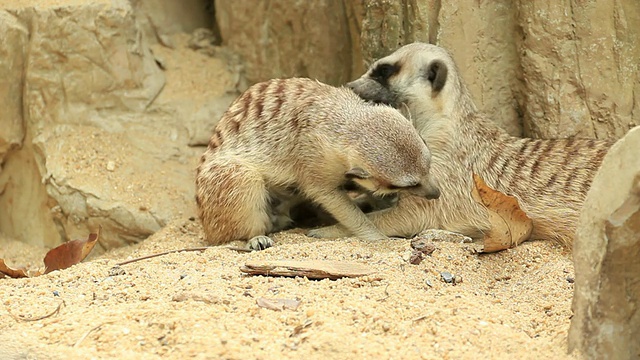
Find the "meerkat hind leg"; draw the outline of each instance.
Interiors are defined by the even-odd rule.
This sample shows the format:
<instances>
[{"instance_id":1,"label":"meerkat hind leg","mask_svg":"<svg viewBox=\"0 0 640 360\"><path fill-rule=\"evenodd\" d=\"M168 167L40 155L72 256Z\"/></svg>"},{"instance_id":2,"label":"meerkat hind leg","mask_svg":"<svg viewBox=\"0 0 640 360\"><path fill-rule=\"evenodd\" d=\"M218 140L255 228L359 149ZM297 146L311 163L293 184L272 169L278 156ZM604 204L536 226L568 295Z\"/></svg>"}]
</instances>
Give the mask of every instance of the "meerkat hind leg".
<instances>
[{"instance_id":1,"label":"meerkat hind leg","mask_svg":"<svg viewBox=\"0 0 640 360\"><path fill-rule=\"evenodd\" d=\"M265 185L264 179L261 173L242 163L226 159L208 162L207 172L217 175L213 177L202 177L200 185L204 197L201 205L203 225L209 242L216 245L241 239L246 241L246 247L253 250L261 250L270 247L274 244L273 240L266 236L274 228L272 211L273 207L270 203L269 193ZM234 193L231 197L227 189L234 189Z\"/></svg>"}]
</instances>

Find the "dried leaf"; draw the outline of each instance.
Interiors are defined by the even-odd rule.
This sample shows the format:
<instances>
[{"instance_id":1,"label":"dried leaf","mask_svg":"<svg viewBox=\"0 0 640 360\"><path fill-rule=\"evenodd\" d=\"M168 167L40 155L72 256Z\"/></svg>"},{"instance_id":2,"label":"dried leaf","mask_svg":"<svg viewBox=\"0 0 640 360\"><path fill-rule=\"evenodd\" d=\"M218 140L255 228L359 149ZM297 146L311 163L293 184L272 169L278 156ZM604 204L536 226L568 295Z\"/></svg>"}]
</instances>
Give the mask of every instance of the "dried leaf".
<instances>
[{"instance_id":1,"label":"dried leaf","mask_svg":"<svg viewBox=\"0 0 640 360\"><path fill-rule=\"evenodd\" d=\"M3 259L0 259L0 273L4 274L6 276L14 278L21 278L28 277L26 269L22 268L14 269L8 266Z\"/></svg>"},{"instance_id":2,"label":"dried leaf","mask_svg":"<svg viewBox=\"0 0 640 360\"><path fill-rule=\"evenodd\" d=\"M99 232L90 234L87 240L75 240L69 241L49 251L44 258L45 269L44 274L57 270L65 269L79 263L84 260L94 247L98 240L100 230L97 231Z\"/></svg>"},{"instance_id":3,"label":"dried leaf","mask_svg":"<svg viewBox=\"0 0 640 360\"><path fill-rule=\"evenodd\" d=\"M346 277L357 277L371 274L375 272L365 265L353 262L337 261L307 260L303 261L285 260L279 261L255 261L247 263L239 270L254 275L279 276L290 276L288 277L303 276L312 279L325 279L323 278L336 279Z\"/></svg>"},{"instance_id":4,"label":"dried leaf","mask_svg":"<svg viewBox=\"0 0 640 360\"><path fill-rule=\"evenodd\" d=\"M45 269L44 271L22 268L14 269L8 266L3 259L0 259L0 274L10 277L15 278L33 277L48 273L55 270L65 269L73 265L80 263L91 251L99 239L100 228L97 233L90 234L88 239L84 240L75 240L67 242L49 251L44 258Z\"/></svg>"},{"instance_id":5,"label":"dried leaf","mask_svg":"<svg viewBox=\"0 0 640 360\"><path fill-rule=\"evenodd\" d=\"M484 205L488 209L489 218L492 228L485 234L484 241L484 252L495 252L510 248L519 244L526 240L530 237L533 227L532 220L520 208L516 197L506 195L490 187L477 175L473 174L475 186L472 192L472 197L479 203Z\"/></svg>"},{"instance_id":6,"label":"dried leaf","mask_svg":"<svg viewBox=\"0 0 640 360\"><path fill-rule=\"evenodd\" d=\"M302 301L295 299L277 299L257 298L256 301L257 305L264 308L276 311L281 311L285 309L296 311Z\"/></svg>"}]
</instances>

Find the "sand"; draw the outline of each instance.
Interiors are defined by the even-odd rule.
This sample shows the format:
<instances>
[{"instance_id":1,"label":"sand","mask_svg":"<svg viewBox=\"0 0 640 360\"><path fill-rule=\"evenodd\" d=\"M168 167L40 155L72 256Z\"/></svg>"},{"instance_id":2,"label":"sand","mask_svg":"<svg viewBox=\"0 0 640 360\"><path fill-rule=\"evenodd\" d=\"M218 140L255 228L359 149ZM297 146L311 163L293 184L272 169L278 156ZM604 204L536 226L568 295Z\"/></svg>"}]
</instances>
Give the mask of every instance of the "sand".
<instances>
[{"instance_id":1,"label":"sand","mask_svg":"<svg viewBox=\"0 0 640 360\"><path fill-rule=\"evenodd\" d=\"M169 250L206 246L198 220L180 219L138 245L116 249L65 270L29 279L0 279L0 352L3 358L47 358L144 359L193 357L199 359L387 359L566 358L566 338L570 320L573 270L570 254L564 249L547 242L527 242L513 249L494 254L475 254L473 244L437 243L435 252L418 265L409 264L410 241L405 239L371 242L352 239L321 241L292 232L275 235L277 246L261 252L241 253L219 246L200 252L180 252L131 263L114 269L116 262ZM239 268L251 259L308 259L354 261L371 267L376 274L354 279L324 280L244 275ZM46 251L12 242L0 251L0 256L15 263L27 263ZM276 311L258 307L257 298L301 300L297 310ZM457 284L445 283L439 275L446 270L463 280ZM59 311L50 317L35 321L24 321L52 313L62 302Z\"/></svg>"}]
</instances>

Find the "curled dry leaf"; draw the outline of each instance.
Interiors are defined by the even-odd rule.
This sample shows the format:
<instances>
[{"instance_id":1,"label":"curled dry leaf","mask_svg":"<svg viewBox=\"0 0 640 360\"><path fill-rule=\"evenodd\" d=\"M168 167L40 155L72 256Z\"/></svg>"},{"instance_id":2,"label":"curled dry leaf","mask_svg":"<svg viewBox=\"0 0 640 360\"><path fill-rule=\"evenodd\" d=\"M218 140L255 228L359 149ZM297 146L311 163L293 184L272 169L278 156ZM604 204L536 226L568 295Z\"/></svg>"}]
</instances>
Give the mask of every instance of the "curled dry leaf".
<instances>
[{"instance_id":1,"label":"curled dry leaf","mask_svg":"<svg viewBox=\"0 0 640 360\"><path fill-rule=\"evenodd\" d=\"M84 260L94 247L99 238L99 229L98 232L90 234L87 240L73 240L65 243L49 251L44 258L45 268L44 274L51 272L51 271L65 269L79 263Z\"/></svg>"},{"instance_id":2,"label":"curled dry leaf","mask_svg":"<svg viewBox=\"0 0 640 360\"><path fill-rule=\"evenodd\" d=\"M45 268L44 272L39 270L30 270L22 268L14 269L8 266L3 259L0 259L0 274L14 278L18 278L38 276L56 270L65 269L79 263L84 260L94 247L99 238L99 229L98 232L90 234L87 240L75 240L67 242L49 251L46 255L44 259Z\"/></svg>"},{"instance_id":3,"label":"curled dry leaf","mask_svg":"<svg viewBox=\"0 0 640 360\"><path fill-rule=\"evenodd\" d=\"M510 248L519 244L526 240L530 237L533 227L532 220L520 208L516 197L506 195L490 187L478 175L473 174L474 182L475 186L472 192L472 197L479 203L483 205L487 208L490 222L492 227L485 235L484 240L484 252L495 252Z\"/></svg>"},{"instance_id":4,"label":"curled dry leaf","mask_svg":"<svg viewBox=\"0 0 640 360\"><path fill-rule=\"evenodd\" d=\"M19 268L15 269L8 266L3 259L0 259L0 273L6 276L14 278L21 278L28 277L26 269L22 268Z\"/></svg>"}]
</instances>

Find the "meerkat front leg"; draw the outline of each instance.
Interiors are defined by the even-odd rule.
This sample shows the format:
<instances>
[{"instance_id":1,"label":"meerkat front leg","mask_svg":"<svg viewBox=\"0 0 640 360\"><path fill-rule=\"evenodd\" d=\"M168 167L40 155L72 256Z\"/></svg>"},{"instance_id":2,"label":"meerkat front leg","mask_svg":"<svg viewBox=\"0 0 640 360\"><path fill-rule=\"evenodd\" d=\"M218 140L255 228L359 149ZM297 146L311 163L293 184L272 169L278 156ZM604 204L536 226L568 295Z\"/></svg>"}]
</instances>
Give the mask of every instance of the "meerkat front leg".
<instances>
[{"instance_id":1,"label":"meerkat front leg","mask_svg":"<svg viewBox=\"0 0 640 360\"><path fill-rule=\"evenodd\" d=\"M365 215L376 229L388 237L411 237L423 230L430 228L435 228L439 225L430 219L425 209L425 202L430 201L418 197L410 196L399 199L398 205L391 208L373 212ZM334 225L309 231L307 235L311 237L334 238L345 237L349 236L348 232L341 226Z\"/></svg>"},{"instance_id":2,"label":"meerkat front leg","mask_svg":"<svg viewBox=\"0 0 640 360\"><path fill-rule=\"evenodd\" d=\"M308 194L312 199L320 205L338 221L340 227L330 227L313 230L309 233L309 236L316 237L335 237L331 235L337 234L357 237L366 240L375 240L386 239L386 236L377 229L363 212L352 201L347 194L341 191L336 191L332 192L326 192L315 194ZM333 228L340 229L335 232L328 232L322 229L331 229Z\"/></svg>"}]
</instances>

